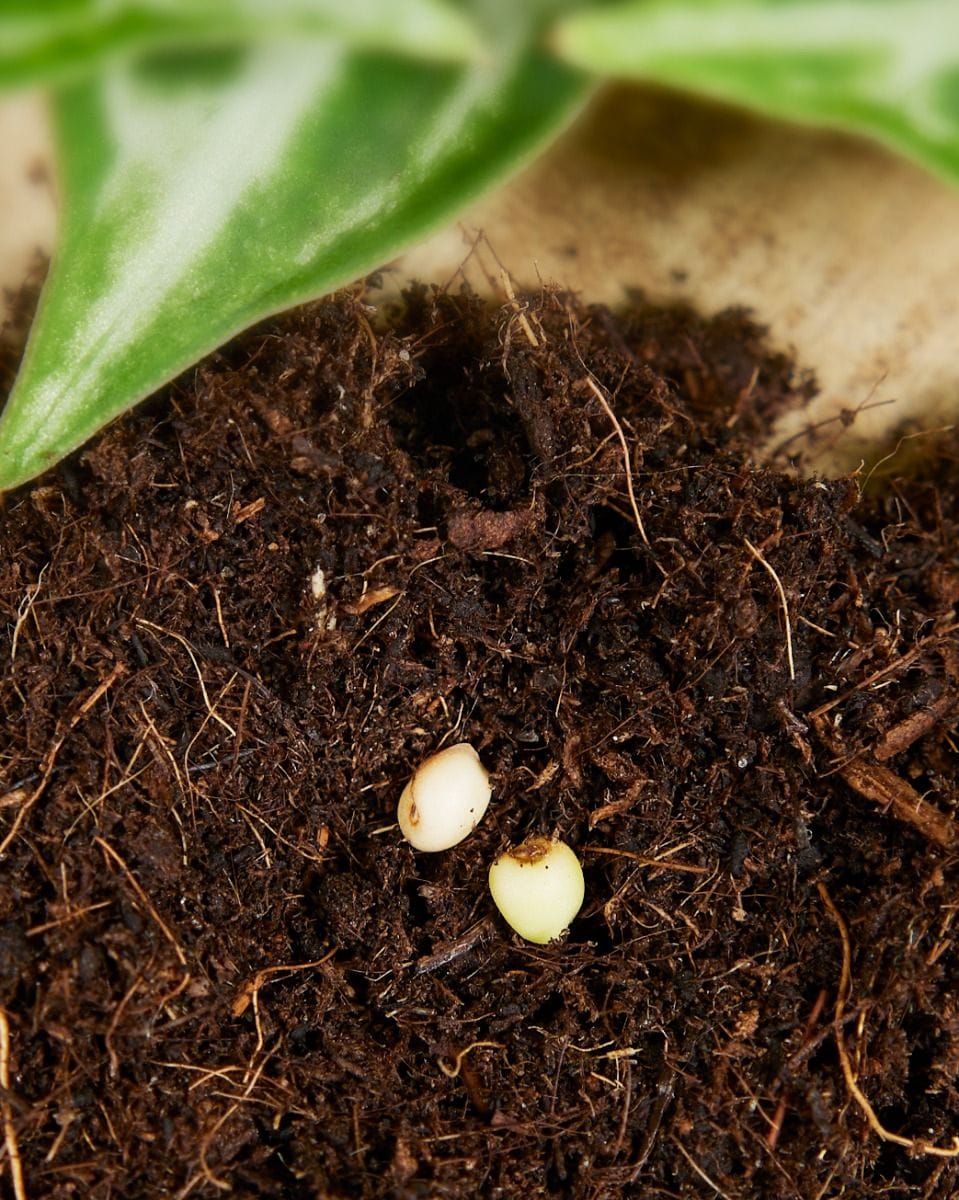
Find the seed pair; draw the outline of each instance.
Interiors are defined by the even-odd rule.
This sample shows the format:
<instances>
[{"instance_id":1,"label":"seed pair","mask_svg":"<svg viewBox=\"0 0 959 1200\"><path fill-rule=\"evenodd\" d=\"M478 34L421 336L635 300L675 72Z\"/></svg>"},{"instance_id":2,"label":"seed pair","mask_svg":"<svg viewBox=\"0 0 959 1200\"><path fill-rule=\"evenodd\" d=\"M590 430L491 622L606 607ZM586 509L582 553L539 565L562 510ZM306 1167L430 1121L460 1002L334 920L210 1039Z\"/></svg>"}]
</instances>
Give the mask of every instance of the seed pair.
<instances>
[{"instance_id":1,"label":"seed pair","mask_svg":"<svg viewBox=\"0 0 959 1200\"><path fill-rule=\"evenodd\" d=\"M526 940L543 945L562 934L583 904L585 886L581 867L573 850L561 840L535 836L498 857L489 870L489 885L493 900L506 922ZM487 810L491 793L489 776L472 745L460 742L430 757L420 765L400 797L397 815L402 834L418 851L437 852L453 847L473 831Z\"/></svg>"}]
</instances>

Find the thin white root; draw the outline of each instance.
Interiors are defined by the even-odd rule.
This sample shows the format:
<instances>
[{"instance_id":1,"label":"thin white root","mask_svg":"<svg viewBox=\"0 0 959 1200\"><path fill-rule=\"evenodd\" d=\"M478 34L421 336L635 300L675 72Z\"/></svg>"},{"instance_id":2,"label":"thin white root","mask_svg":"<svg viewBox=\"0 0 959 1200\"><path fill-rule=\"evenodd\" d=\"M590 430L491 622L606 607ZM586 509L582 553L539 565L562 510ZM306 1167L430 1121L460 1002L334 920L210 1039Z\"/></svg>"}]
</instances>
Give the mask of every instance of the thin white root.
<instances>
[{"instance_id":1,"label":"thin white root","mask_svg":"<svg viewBox=\"0 0 959 1200\"><path fill-rule=\"evenodd\" d=\"M648 548L650 544L639 511L634 490L631 465L628 447L622 427L611 407L599 387L591 377L586 376L585 382L599 401L612 424L622 448L628 495L632 509L635 522L642 541Z\"/></svg>"},{"instance_id":2,"label":"thin white root","mask_svg":"<svg viewBox=\"0 0 959 1200\"><path fill-rule=\"evenodd\" d=\"M777 573L763 555L748 539L743 539L746 547L771 576L777 589L784 615L786 644L790 679L794 682L795 676L791 624L787 598L781 581Z\"/></svg>"}]
</instances>

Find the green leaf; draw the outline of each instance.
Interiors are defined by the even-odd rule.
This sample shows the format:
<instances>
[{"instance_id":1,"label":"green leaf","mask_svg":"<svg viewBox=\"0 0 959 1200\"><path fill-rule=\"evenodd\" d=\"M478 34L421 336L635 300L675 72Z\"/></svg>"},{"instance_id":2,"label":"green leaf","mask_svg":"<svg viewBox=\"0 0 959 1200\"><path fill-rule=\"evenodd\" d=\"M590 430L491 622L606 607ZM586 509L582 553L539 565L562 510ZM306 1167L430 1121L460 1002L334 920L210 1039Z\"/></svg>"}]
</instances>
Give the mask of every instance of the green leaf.
<instances>
[{"instance_id":1,"label":"green leaf","mask_svg":"<svg viewBox=\"0 0 959 1200\"><path fill-rule=\"evenodd\" d=\"M270 313L317 296L368 272L443 221L535 150L582 103L588 87L580 74L530 49L527 30L506 39L495 56L462 67L434 66L351 52L332 42L265 44L229 58L201 59L191 69L180 59L173 70L116 64L101 78L64 91L57 104L64 204L60 241L21 372L0 423L0 490L25 481L62 457L113 418L241 329Z\"/></svg>"},{"instance_id":2,"label":"green leaf","mask_svg":"<svg viewBox=\"0 0 959 1200\"><path fill-rule=\"evenodd\" d=\"M112 0L0 0L0 89L55 82L89 72L111 56L177 46L222 45L289 36L335 36L362 50L384 50L427 58L463 60L479 55L482 43L472 23L446 0Z\"/></svg>"},{"instance_id":3,"label":"green leaf","mask_svg":"<svg viewBox=\"0 0 959 1200\"><path fill-rule=\"evenodd\" d=\"M789 119L831 125L872 136L954 182L959 182L959 4L952 0L630 0L626 3L572 14L559 24L553 43L567 61L602 74L653 80L694 90Z\"/></svg>"}]
</instances>

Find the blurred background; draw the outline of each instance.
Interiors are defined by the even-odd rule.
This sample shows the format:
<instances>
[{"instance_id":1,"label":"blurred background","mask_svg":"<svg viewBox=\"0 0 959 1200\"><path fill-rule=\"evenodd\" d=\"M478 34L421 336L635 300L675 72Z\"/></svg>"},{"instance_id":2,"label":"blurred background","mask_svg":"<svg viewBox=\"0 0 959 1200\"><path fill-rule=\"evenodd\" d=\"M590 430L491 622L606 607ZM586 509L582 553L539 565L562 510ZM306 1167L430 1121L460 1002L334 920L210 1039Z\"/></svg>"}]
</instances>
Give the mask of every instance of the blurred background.
<instances>
[{"instance_id":1,"label":"blurred background","mask_svg":"<svg viewBox=\"0 0 959 1200\"><path fill-rule=\"evenodd\" d=\"M730 304L749 307L777 347L794 351L800 364L814 371L821 389L809 413L791 414L775 442L847 410L863 409L851 429L838 422L821 427L812 454L824 471L846 470L904 432L945 425L959 412L959 192L913 165L859 137L787 124L655 86L606 85L543 156L394 262L386 287L394 289L409 277L444 283L462 266L475 288L489 292L502 263L523 288L550 281L580 291L586 300L620 304L634 288L657 301L684 301L709 314ZM8 95L0 101L0 278L5 304L38 258L52 252L56 223L56 181L44 97L32 92ZM470 255L480 231L486 240Z\"/></svg>"}]
</instances>

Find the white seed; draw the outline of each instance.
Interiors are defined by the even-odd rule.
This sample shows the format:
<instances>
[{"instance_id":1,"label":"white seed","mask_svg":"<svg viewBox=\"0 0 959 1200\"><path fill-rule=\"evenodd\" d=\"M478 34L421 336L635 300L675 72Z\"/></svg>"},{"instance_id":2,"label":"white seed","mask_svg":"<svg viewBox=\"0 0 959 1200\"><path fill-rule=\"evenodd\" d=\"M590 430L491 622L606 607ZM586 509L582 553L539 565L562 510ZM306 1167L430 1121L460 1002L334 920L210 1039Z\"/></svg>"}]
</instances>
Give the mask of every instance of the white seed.
<instances>
[{"instance_id":1,"label":"white seed","mask_svg":"<svg viewBox=\"0 0 959 1200\"><path fill-rule=\"evenodd\" d=\"M583 872L575 853L564 842L543 837L534 837L499 857L489 870L489 886L494 902L507 923L527 941L545 944L560 936L581 908L585 893Z\"/></svg>"},{"instance_id":2,"label":"white seed","mask_svg":"<svg viewBox=\"0 0 959 1200\"><path fill-rule=\"evenodd\" d=\"M435 852L448 849L460 842L476 827L487 809L491 793L488 774L473 747L467 743L460 743L449 747L425 760L416 771L400 797L397 816L402 834L417 850Z\"/></svg>"}]
</instances>

